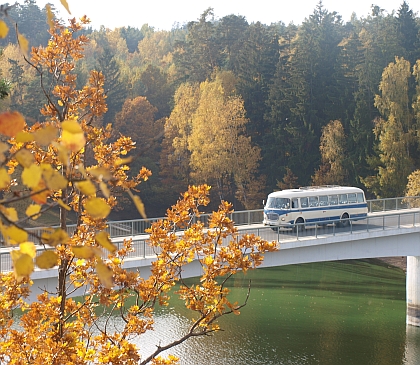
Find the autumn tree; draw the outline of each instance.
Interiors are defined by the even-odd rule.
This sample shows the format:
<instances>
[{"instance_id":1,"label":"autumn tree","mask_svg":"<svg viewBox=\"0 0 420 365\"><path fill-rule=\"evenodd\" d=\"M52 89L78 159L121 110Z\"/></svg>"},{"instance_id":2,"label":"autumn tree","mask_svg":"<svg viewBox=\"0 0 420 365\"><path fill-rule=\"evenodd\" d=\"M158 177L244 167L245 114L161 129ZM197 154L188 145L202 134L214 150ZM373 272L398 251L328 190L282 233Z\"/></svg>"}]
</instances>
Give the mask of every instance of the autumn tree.
<instances>
[{"instance_id":1,"label":"autumn tree","mask_svg":"<svg viewBox=\"0 0 420 365\"><path fill-rule=\"evenodd\" d=\"M217 186L217 191L221 199L229 193L234 194L243 205L249 208L262 198L257 194L258 198L253 198L249 195L250 187L255 184L261 191L262 185L255 176L260 158L260 152L258 147L252 145L250 137L245 135L245 126L248 121L245 115L243 101L235 92L235 79L230 72L219 72L213 79L198 84L181 86L184 91L176 101L176 105L167 123L167 129L176 128L176 134L173 138L173 144L174 155L183 156L184 170L192 181L197 183L212 182ZM233 188L233 193L229 192Z\"/></svg>"},{"instance_id":2,"label":"autumn tree","mask_svg":"<svg viewBox=\"0 0 420 365\"><path fill-rule=\"evenodd\" d=\"M403 195L407 182L407 178L412 170L413 163L410 154L411 147L414 141L413 118L412 109L408 94L409 80L411 77L410 65L408 61L397 57L394 63L390 63L388 67L383 71L380 87L381 94L375 96L375 105L384 117L377 119L374 130L378 143L377 147L378 151L378 159L371 159L375 165L376 163L377 175L368 177L364 181L365 186L373 190L377 196L387 197Z\"/></svg>"},{"instance_id":3,"label":"autumn tree","mask_svg":"<svg viewBox=\"0 0 420 365\"><path fill-rule=\"evenodd\" d=\"M46 47L33 48L30 59L24 56L38 74L51 73L52 79L40 79L46 102L41 111L47 121L29 127L20 113L13 111L0 114L0 132L8 141L0 143L0 189L5 193L15 184L14 197L0 199L0 230L13 260L13 273L0 273L0 363L36 364L176 364L179 360L173 356L162 358L161 353L192 337L201 336L220 330L218 321L224 314L237 313L244 304L232 303L228 296L227 280L238 271L244 272L261 264L263 252L275 250L275 243L268 243L252 235L239 236L229 216L232 211L231 205L223 201L206 228L200 218L201 209L208 204L209 187L205 185L190 188L168 212L166 219L154 224L150 230L150 243L156 252L156 259L152 264L150 277L141 277L138 272L124 270L124 260L133 249L130 239L117 249L106 232L106 219L117 201L115 189L121 189L131 196L141 215L145 214L142 202L133 192L141 181L147 179L150 174L144 167L134 179L127 176L131 159L126 156L136 147L130 138L122 136L111 143L112 126L96 127L94 121L106 111L104 79L101 73L92 70L88 83L81 89L76 88L75 62L83 56L83 46L89 41L80 31L89 20L84 17L78 22L72 18L68 28L54 21L49 8L50 40ZM142 357L141 350L132 340L153 328L154 306L167 304L169 291L176 283L180 284L178 294L188 308L196 314L190 328L175 341L167 344L160 343L149 357ZM56 292L43 291L36 301L29 303L26 299L31 288L30 278L35 268L57 270ZM40 236L29 234L24 225L56 207L60 210L59 229L46 229ZM184 281L182 267L196 258L204 272L195 285L187 285ZM123 328L117 329L107 321L99 320L104 315L120 315ZM67 233L67 216L71 210L76 217L77 225L73 232ZM9 205L18 200L29 202L26 210L18 211ZM84 288L84 295L78 299L70 297L76 288ZM18 33L19 43L25 53L25 38ZM14 309L23 309L21 317L13 318ZM20 177L15 181L11 175L14 171Z\"/></svg>"},{"instance_id":4,"label":"autumn tree","mask_svg":"<svg viewBox=\"0 0 420 365\"><path fill-rule=\"evenodd\" d=\"M322 135L320 141L321 164L319 169L315 171L315 173L312 179L314 185L337 184L343 184L346 180L346 172L345 164L347 156L346 145L346 138L343 126L341 122L337 120L331 122L322 128Z\"/></svg>"}]
</instances>

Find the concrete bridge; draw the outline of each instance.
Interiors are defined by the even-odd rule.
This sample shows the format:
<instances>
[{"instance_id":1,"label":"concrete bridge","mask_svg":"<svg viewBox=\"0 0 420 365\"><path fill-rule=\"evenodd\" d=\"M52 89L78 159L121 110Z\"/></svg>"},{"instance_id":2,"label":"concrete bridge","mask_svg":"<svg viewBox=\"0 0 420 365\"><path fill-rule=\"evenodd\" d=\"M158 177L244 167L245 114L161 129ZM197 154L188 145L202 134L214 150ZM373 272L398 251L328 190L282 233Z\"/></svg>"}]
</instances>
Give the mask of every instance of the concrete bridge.
<instances>
[{"instance_id":1,"label":"concrete bridge","mask_svg":"<svg viewBox=\"0 0 420 365\"><path fill-rule=\"evenodd\" d=\"M295 232L289 229L265 227L260 223L254 223L249 221L238 227L240 234L253 233L267 240L278 240L281 249L276 252L266 254L262 267L270 267L315 262L401 256L407 256L407 277L406 281L407 295L407 323L416 326L420 326L420 209L405 207L405 209L378 211L369 213L366 219L355 221L351 221L348 227L338 227L334 224L324 227L313 226L300 229ZM151 247L147 243L148 236L144 233L138 234L131 234L135 229L131 229L122 236L118 234L111 240L118 245L128 238L132 238L134 250L126 259L124 265L129 270L139 270L141 275L147 277L150 272L151 263L156 257ZM32 295L31 299L35 299L37 294L42 290L54 291L57 281L57 269L38 270L31 276L34 282ZM183 270L183 277L193 277L201 275L202 269L199 261L194 261ZM6 271L11 269L9 249L2 248L0 254L0 270ZM124 226L123 230L127 231L126 222L113 222ZM245 213L250 217L259 211L249 211ZM74 295L83 295L80 290Z\"/></svg>"}]
</instances>

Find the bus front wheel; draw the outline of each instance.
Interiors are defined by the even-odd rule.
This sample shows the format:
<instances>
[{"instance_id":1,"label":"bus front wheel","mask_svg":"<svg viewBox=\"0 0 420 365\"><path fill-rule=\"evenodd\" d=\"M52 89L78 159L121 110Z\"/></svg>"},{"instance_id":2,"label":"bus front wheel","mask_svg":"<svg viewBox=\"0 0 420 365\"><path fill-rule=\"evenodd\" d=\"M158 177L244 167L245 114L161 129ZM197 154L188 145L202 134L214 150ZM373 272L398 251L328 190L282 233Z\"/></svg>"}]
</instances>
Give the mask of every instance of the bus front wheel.
<instances>
[{"instance_id":1,"label":"bus front wheel","mask_svg":"<svg viewBox=\"0 0 420 365\"><path fill-rule=\"evenodd\" d=\"M301 231L305 228L303 224L304 222L305 221L301 218L299 218L295 221L294 230L295 232L300 231Z\"/></svg>"},{"instance_id":2,"label":"bus front wheel","mask_svg":"<svg viewBox=\"0 0 420 365\"><path fill-rule=\"evenodd\" d=\"M349 216L347 213L344 213L341 218L340 225L342 227L348 227L350 225Z\"/></svg>"}]
</instances>

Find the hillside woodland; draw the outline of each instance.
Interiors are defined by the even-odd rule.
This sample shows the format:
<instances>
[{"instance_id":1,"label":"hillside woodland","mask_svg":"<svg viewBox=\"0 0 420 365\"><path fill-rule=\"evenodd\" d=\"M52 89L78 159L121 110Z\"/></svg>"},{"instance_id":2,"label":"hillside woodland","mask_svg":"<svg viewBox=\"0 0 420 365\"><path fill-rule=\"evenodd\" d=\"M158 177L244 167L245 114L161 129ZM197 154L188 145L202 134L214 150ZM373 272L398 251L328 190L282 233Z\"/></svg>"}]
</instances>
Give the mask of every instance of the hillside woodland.
<instances>
[{"instance_id":1,"label":"hillside woodland","mask_svg":"<svg viewBox=\"0 0 420 365\"><path fill-rule=\"evenodd\" d=\"M315 184L347 184L364 188L370 198L420 194L420 134L420 19L404 0L397 11L390 13L376 5L371 6L371 15L343 20L341 15L319 3L301 25L278 23L271 24L249 23L244 16L230 15L220 18L209 7L195 20L167 31L159 31L145 23L141 28L129 27L95 30L89 27L77 32L89 38L84 48L84 57L76 62L77 86L85 85L93 69L104 75L107 112L94 120L98 128L112 123L115 141L122 134L131 136L137 147L131 168L134 175L144 164L154 173L142 186L140 194L149 216L161 216L189 185L206 183L212 186L213 201L218 205L221 199L232 201L235 209L260 209L262 200L271 190ZM29 124L41 123L45 117L40 111L44 102L39 76L22 58L12 32L0 43L2 50L0 61L2 102L0 110L16 110L23 114ZM10 17L21 24L20 32L26 36L31 46L47 46L49 41L45 9L40 9L33 0L10 10ZM133 217L131 205L122 198L118 218Z\"/></svg>"}]
</instances>

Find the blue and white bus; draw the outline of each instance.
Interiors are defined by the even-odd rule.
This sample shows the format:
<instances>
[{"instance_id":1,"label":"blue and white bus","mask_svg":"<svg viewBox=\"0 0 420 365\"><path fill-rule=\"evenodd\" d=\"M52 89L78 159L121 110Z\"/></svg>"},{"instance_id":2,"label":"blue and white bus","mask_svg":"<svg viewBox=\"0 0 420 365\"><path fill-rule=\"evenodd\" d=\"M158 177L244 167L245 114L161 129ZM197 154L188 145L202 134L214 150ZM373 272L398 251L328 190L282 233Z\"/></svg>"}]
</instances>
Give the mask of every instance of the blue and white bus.
<instances>
[{"instance_id":1,"label":"blue and white bus","mask_svg":"<svg viewBox=\"0 0 420 365\"><path fill-rule=\"evenodd\" d=\"M332 223L343 226L348 226L351 220L362 219L366 217L368 212L368 208L363 190L355 187L349 187L334 185L329 185L325 186L317 186L303 187L296 189L288 189L274 192L269 194L264 209L264 225L288 227L295 228L296 226L311 225L325 225Z\"/></svg>"}]
</instances>

